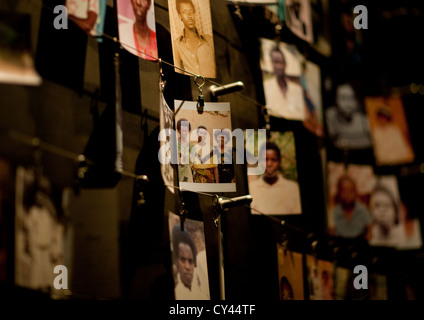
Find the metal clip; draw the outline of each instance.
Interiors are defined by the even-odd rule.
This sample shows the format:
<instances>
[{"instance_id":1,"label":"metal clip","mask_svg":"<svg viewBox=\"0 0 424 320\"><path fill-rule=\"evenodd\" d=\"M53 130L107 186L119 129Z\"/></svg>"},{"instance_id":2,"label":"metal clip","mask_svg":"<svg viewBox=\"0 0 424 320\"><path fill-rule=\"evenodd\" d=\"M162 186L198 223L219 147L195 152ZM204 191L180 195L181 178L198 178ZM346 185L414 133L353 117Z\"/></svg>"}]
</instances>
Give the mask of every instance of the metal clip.
<instances>
[{"instance_id":1,"label":"metal clip","mask_svg":"<svg viewBox=\"0 0 424 320\"><path fill-rule=\"evenodd\" d=\"M197 75L194 78L194 82L196 85L198 89L199 95L197 101L197 110L200 114L203 113L204 103L204 98L203 94L202 89L205 83L205 79L203 76ZM202 80L202 82L198 82L198 78Z\"/></svg>"}]
</instances>

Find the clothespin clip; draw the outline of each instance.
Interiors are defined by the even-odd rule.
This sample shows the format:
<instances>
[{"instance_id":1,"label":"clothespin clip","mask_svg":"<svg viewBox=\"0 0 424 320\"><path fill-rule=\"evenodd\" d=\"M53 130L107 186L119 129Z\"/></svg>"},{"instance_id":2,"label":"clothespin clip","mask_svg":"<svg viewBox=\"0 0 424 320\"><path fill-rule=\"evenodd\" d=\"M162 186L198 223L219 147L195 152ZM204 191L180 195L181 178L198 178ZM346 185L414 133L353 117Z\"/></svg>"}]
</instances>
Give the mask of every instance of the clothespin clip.
<instances>
[{"instance_id":1,"label":"clothespin clip","mask_svg":"<svg viewBox=\"0 0 424 320\"><path fill-rule=\"evenodd\" d=\"M198 89L199 95L197 101L198 101L197 106L197 110L200 114L203 113L204 103L204 98L203 94L202 89L205 83L205 79L203 76L197 75L194 78L194 82L196 85ZM200 83L199 81L200 78Z\"/></svg>"},{"instance_id":2,"label":"clothespin clip","mask_svg":"<svg viewBox=\"0 0 424 320\"><path fill-rule=\"evenodd\" d=\"M180 221L181 231L184 231L184 223L187 216L188 212L185 207L185 204L181 198L181 206L179 212Z\"/></svg>"},{"instance_id":3,"label":"clothespin clip","mask_svg":"<svg viewBox=\"0 0 424 320\"><path fill-rule=\"evenodd\" d=\"M160 77L160 85L162 90L164 90L166 84L166 80L164 80L164 75L162 65L162 59L160 58L158 58L159 71Z\"/></svg>"}]
</instances>

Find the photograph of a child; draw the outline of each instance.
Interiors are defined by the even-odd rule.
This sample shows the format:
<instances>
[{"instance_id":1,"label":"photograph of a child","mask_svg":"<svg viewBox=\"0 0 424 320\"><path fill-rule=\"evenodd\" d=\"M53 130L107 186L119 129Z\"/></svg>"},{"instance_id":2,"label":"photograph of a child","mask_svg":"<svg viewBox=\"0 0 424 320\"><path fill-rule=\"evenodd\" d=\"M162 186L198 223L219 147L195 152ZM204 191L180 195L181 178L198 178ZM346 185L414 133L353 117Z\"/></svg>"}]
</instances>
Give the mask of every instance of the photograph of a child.
<instances>
[{"instance_id":1,"label":"photograph of a child","mask_svg":"<svg viewBox=\"0 0 424 320\"><path fill-rule=\"evenodd\" d=\"M300 83L300 79L302 72L301 64L298 57L298 51L291 45L281 42L276 43L273 39L260 38L261 46L261 55L260 64L262 72L265 101L268 114L275 117L284 118L292 120L298 120L303 121L305 118L305 104L302 87Z\"/></svg>"},{"instance_id":2,"label":"photograph of a child","mask_svg":"<svg viewBox=\"0 0 424 320\"><path fill-rule=\"evenodd\" d=\"M345 168L344 164L330 161L327 166L328 182L328 198L327 202L328 218L328 226L329 234L334 236L343 238L356 239L360 238L369 241L371 237L371 227L373 219L368 207L368 200L374 186L376 179L372 166L351 164Z\"/></svg>"},{"instance_id":3,"label":"photograph of a child","mask_svg":"<svg viewBox=\"0 0 424 320\"><path fill-rule=\"evenodd\" d=\"M422 243L421 232L419 227L419 223L417 219L407 220L407 209L400 198L398 184L396 176L392 175L378 176L376 183L370 195L369 204L370 211L373 217L372 229L370 245L375 246L394 247L400 249L417 249L421 247ZM414 228L408 234L408 223L419 228Z\"/></svg>"},{"instance_id":4,"label":"photograph of a child","mask_svg":"<svg viewBox=\"0 0 424 320\"><path fill-rule=\"evenodd\" d=\"M304 300L303 266L303 254L289 250L288 250L282 245L278 243L277 245L278 265L278 274L279 284L280 300Z\"/></svg>"},{"instance_id":5,"label":"photograph of a child","mask_svg":"<svg viewBox=\"0 0 424 320\"><path fill-rule=\"evenodd\" d=\"M208 275L207 258L204 229L204 222L189 219L185 219L184 224L184 230L181 228L180 219L176 214L169 212L169 221L170 242L173 262L174 292L176 300L210 300L209 281Z\"/></svg>"},{"instance_id":6,"label":"photograph of a child","mask_svg":"<svg viewBox=\"0 0 424 320\"><path fill-rule=\"evenodd\" d=\"M158 54L156 32L154 8L154 0L117 0L119 39L124 49L133 54L145 60L156 61L158 58Z\"/></svg>"},{"instance_id":7,"label":"photograph of a child","mask_svg":"<svg viewBox=\"0 0 424 320\"><path fill-rule=\"evenodd\" d=\"M179 186L186 190L208 192L236 192L236 184L234 166L235 162L233 148L231 122L231 115L229 103L216 103L206 102L202 114L197 111L197 102L187 101L175 100L175 106L181 106L175 117L175 125L177 137L178 155L178 166Z\"/></svg>"},{"instance_id":8,"label":"photograph of a child","mask_svg":"<svg viewBox=\"0 0 424 320\"><path fill-rule=\"evenodd\" d=\"M263 174L257 175L248 175L248 181L249 193L252 197L251 210L252 214L280 215L289 214L300 214L302 210L301 205L300 190L297 178L296 153L294 135L292 131L282 132L271 132L269 140L258 146L258 166L263 170L257 170Z\"/></svg>"},{"instance_id":9,"label":"photograph of a child","mask_svg":"<svg viewBox=\"0 0 424 320\"><path fill-rule=\"evenodd\" d=\"M409 130L404 111L402 99L397 97L383 98L385 97L365 97L365 103L370 123L371 136L373 143L373 149L377 165L395 165L413 162L415 157L409 136Z\"/></svg>"},{"instance_id":10,"label":"photograph of a child","mask_svg":"<svg viewBox=\"0 0 424 320\"><path fill-rule=\"evenodd\" d=\"M101 42L101 38L100 38L103 34L104 21L106 12L107 0L67 0L66 3L67 11L69 18L79 26L83 30L89 35L96 37L99 37L99 42Z\"/></svg>"},{"instance_id":11,"label":"photograph of a child","mask_svg":"<svg viewBox=\"0 0 424 320\"><path fill-rule=\"evenodd\" d=\"M372 144L368 118L364 106L364 101L360 91L360 85L353 81L347 81L340 80L332 86L331 98L334 102L325 110L325 114L327 129L327 135L329 139L336 148L343 149L364 149L371 148Z\"/></svg>"},{"instance_id":12,"label":"photograph of a child","mask_svg":"<svg viewBox=\"0 0 424 320\"><path fill-rule=\"evenodd\" d=\"M322 110L321 77L321 72L320 67L316 64L307 60L303 57L301 57L302 74L301 75L300 81L303 91L305 103L305 118L303 122L304 127L310 131L313 134L319 137L324 137L323 113Z\"/></svg>"}]
</instances>

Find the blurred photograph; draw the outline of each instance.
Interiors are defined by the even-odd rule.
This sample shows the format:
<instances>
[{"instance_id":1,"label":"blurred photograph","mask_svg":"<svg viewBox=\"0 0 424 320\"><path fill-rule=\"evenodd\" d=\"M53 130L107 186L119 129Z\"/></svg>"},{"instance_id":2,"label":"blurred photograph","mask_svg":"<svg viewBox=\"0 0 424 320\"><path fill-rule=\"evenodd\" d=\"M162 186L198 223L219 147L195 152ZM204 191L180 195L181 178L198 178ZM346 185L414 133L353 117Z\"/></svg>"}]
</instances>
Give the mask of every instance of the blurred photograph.
<instances>
[{"instance_id":1,"label":"blurred photograph","mask_svg":"<svg viewBox=\"0 0 424 320\"><path fill-rule=\"evenodd\" d=\"M263 86L267 111L269 115L276 117L303 121L305 118L305 104L302 87L300 81L302 71L301 64L298 57L298 51L292 46L282 42L275 43L276 41L264 38L260 38L261 46L261 55L260 64L262 72L263 82Z\"/></svg>"},{"instance_id":2,"label":"blurred photograph","mask_svg":"<svg viewBox=\"0 0 424 320\"><path fill-rule=\"evenodd\" d=\"M334 300L335 295L335 291L333 278L334 266L332 262L319 259L312 255L308 254L306 256L306 278L308 283L309 299L312 300Z\"/></svg>"},{"instance_id":3,"label":"blurred photograph","mask_svg":"<svg viewBox=\"0 0 424 320\"><path fill-rule=\"evenodd\" d=\"M328 199L327 203L328 217L328 226L329 234L338 237L352 239L356 239L360 238L369 241L371 238L371 230L373 219L372 215L368 207L369 198L376 181L372 166L350 164L346 169L343 163L328 162Z\"/></svg>"},{"instance_id":4,"label":"blurred photograph","mask_svg":"<svg viewBox=\"0 0 424 320\"><path fill-rule=\"evenodd\" d=\"M154 7L154 0L117 0L119 39L123 48L129 52L145 60L156 61L158 58L158 54L156 33Z\"/></svg>"},{"instance_id":5,"label":"blurred photograph","mask_svg":"<svg viewBox=\"0 0 424 320\"><path fill-rule=\"evenodd\" d=\"M67 0L66 5L69 17L73 21L83 30L90 36L99 37L99 42L101 42L101 37L103 34L104 22L107 4L107 0Z\"/></svg>"},{"instance_id":6,"label":"blurred photograph","mask_svg":"<svg viewBox=\"0 0 424 320\"><path fill-rule=\"evenodd\" d=\"M60 221L58 208L51 196L52 191L50 181L46 178L40 175L31 169L26 169L21 166L17 168L16 177L15 220L15 282L19 286L42 291L46 293L51 293L53 289L53 281L55 277L53 270L56 265L63 265L64 261L64 224Z\"/></svg>"},{"instance_id":7,"label":"blurred photograph","mask_svg":"<svg viewBox=\"0 0 424 320\"><path fill-rule=\"evenodd\" d=\"M280 295L280 300L304 300L303 266L303 255L300 253L288 250L281 245L282 244L277 244L278 264L279 289Z\"/></svg>"},{"instance_id":8,"label":"blurred photograph","mask_svg":"<svg viewBox=\"0 0 424 320\"><path fill-rule=\"evenodd\" d=\"M373 149L377 165L395 165L409 163L413 162L415 157L409 136L409 130L401 98L392 97L387 99L383 97L366 97L365 102L368 115L370 122L371 135L373 143Z\"/></svg>"},{"instance_id":9,"label":"blurred photograph","mask_svg":"<svg viewBox=\"0 0 424 320\"><path fill-rule=\"evenodd\" d=\"M210 6L209 0L168 0L170 25L174 63L176 72L188 75L193 74L202 76L206 78L216 78L216 70L215 53Z\"/></svg>"},{"instance_id":10,"label":"blurred photograph","mask_svg":"<svg viewBox=\"0 0 424 320\"><path fill-rule=\"evenodd\" d=\"M350 82L338 82L333 88L333 104L325 110L325 114L327 129L327 135L334 146L340 149L362 149L371 148L372 144L368 119L363 104L363 100L358 93L357 86Z\"/></svg>"}]
</instances>

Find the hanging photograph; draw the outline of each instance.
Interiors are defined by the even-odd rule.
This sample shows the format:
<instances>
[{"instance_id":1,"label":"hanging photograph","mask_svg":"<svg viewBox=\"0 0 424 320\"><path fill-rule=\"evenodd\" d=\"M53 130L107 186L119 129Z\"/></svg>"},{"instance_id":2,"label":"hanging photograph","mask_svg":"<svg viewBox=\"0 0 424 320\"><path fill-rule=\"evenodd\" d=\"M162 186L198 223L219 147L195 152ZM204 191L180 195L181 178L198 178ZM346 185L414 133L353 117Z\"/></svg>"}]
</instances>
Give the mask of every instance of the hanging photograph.
<instances>
[{"instance_id":1,"label":"hanging photograph","mask_svg":"<svg viewBox=\"0 0 424 320\"><path fill-rule=\"evenodd\" d=\"M365 102L369 120L374 153L377 165L395 165L409 163L413 162L415 157L409 136L409 131L401 98L393 97L388 98L380 97L366 97Z\"/></svg>"},{"instance_id":2,"label":"hanging photograph","mask_svg":"<svg viewBox=\"0 0 424 320\"><path fill-rule=\"evenodd\" d=\"M304 300L303 266L303 255L300 253L288 250L278 243L277 245L278 263L278 274L279 284L280 300Z\"/></svg>"},{"instance_id":3,"label":"hanging photograph","mask_svg":"<svg viewBox=\"0 0 424 320\"><path fill-rule=\"evenodd\" d=\"M330 15L329 0L310 0L311 11L311 15L313 34L313 40L312 47L318 52L323 55L330 58L332 54L331 37Z\"/></svg>"},{"instance_id":4,"label":"hanging photograph","mask_svg":"<svg viewBox=\"0 0 424 320\"><path fill-rule=\"evenodd\" d=\"M169 223L170 241L173 265L172 264L173 271L175 300L210 300L209 280L208 276L207 257L205 241L204 222L190 219L184 219L184 228L181 227L180 221L180 217L169 211Z\"/></svg>"},{"instance_id":5,"label":"hanging photograph","mask_svg":"<svg viewBox=\"0 0 424 320\"><path fill-rule=\"evenodd\" d=\"M216 78L215 48L214 50L213 30L209 0L168 0L170 27L172 42L173 57L176 72L188 75L200 75L206 78Z\"/></svg>"},{"instance_id":6,"label":"hanging photograph","mask_svg":"<svg viewBox=\"0 0 424 320\"><path fill-rule=\"evenodd\" d=\"M346 169L344 164L330 161L327 167L328 177L328 198L327 202L328 226L329 234L337 237L353 239L357 238L361 238L369 241L371 234L371 227L373 218L368 208L369 198L375 184L376 178L372 166L364 165L349 164Z\"/></svg>"},{"instance_id":7,"label":"hanging photograph","mask_svg":"<svg viewBox=\"0 0 424 320\"><path fill-rule=\"evenodd\" d=\"M320 67L316 64L307 60L303 56L301 62L302 72L300 81L302 86L305 103L305 117L303 124L305 128L318 137L323 137L324 135L323 115L322 108L321 81L321 74Z\"/></svg>"},{"instance_id":8,"label":"hanging photograph","mask_svg":"<svg viewBox=\"0 0 424 320\"><path fill-rule=\"evenodd\" d=\"M387 275L376 273L371 273L369 277L369 284L370 300L388 300Z\"/></svg>"},{"instance_id":9,"label":"hanging photograph","mask_svg":"<svg viewBox=\"0 0 424 320\"><path fill-rule=\"evenodd\" d=\"M158 54L156 32L154 6L154 0L117 0L118 27L119 31L119 40L123 48L129 52L145 60L155 61L159 58Z\"/></svg>"},{"instance_id":10,"label":"hanging photograph","mask_svg":"<svg viewBox=\"0 0 424 320\"><path fill-rule=\"evenodd\" d=\"M48 179L31 169L26 169L21 166L17 168L16 175L15 218L15 282L17 286L38 290L42 291L46 293L51 293L53 289L53 282L56 275L53 272L55 265L64 265L64 226L59 217L59 211L58 207L52 198L52 191L50 182Z\"/></svg>"},{"instance_id":11,"label":"hanging photograph","mask_svg":"<svg viewBox=\"0 0 424 320\"><path fill-rule=\"evenodd\" d=\"M102 41L100 37L103 35L104 21L106 12L107 0L67 0L66 3L67 11L69 18L73 21L82 29L88 34L95 37L99 37L98 41Z\"/></svg>"},{"instance_id":12,"label":"hanging photograph","mask_svg":"<svg viewBox=\"0 0 424 320\"><path fill-rule=\"evenodd\" d=\"M251 210L252 214L280 215L291 214L302 214L300 192L298 181L297 170L296 153L294 135L292 131L282 132L275 131L270 133L270 139L258 146L258 156L257 175L248 175L248 181L249 193L252 197Z\"/></svg>"},{"instance_id":13,"label":"hanging photograph","mask_svg":"<svg viewBox=\"0 0 424 320\"><path fill-rule=\"evenodd\" d=\"M176 137L174 133L173 127L174 123L174 113L169 107L167 103L163 94L163 88L161 83L159 84L160 98L160 125L159 142L160 140L159 158L161 165L161 172L162 178L169 191L174 194L174 169L172 164L176 158Z\"/></svg>"},{"instance_id":14,"label":"hanging photograph","mask_svg":"<svg viewBox=\"0 0 424 320\"><path fill-rule=\"evenodd\" d=\"M372 144L368 119L363 102L362 96L359 92L359 86L355 83L347 81L341 81L336 83L332 87L332 91L331 95L332 103L325 111L325 115L327 127L327 135L332 144L339 149L362 149L371 148Z\"/></svg>"},{"instance_id":15,"label":"hanging photograph","mask_svg":"<svg viewBox=\"0 0 424 320\"><path fill-rule=\"evenodd\" d=\"M0 83L15 84L21 85L36 86L40 85L42 80L35 68L30 46L30 38L31 32L30 19L30 15L22 14L14 12L4 11L0 11Z\"/></svg>"},{"instance_id":16,"label":"hanging photograph","mask_svg":"<svg viewBox=\"0 0 424 320\"><path fill-rule=\"evenodd\" d=\"M313 36L311 8L309 0L284 0L285 12L285 20L288 27L295 35L304 40L312 44L314 40Z\"/></svg>"},{"instance_id":17,"label":"hanging photograph","mask_svg":"<svg viewBox=\"0 0 424 320\"><path fill-rule=\"evenodd\" d=\"M369 208L373 218L371 237L369 245L376 246L416 249L420 248L422 244L421 237L418 220L415 221L417 227L410 230L416 234L407 234L408 226L405 224L407 211L402 202L399 193L397 178L393 175L378 176L375 184L369 199ZM415 247L413 244L415 241Z\"/></svg>"},{"instance_id":18,"label":"hanging photograph","mask_svg":"<svg viewBox=\"0 0 424 320\"><path fill-rule=\"evenodd\" d=\"M268 39L260 38L261 46L261 56L260 63L262 72L265 101L268 114L275 117L285 118L291 120L298 120L303 121L305 118L305 103L300 79L302 73L301 64L298 58L298 50L293 46L282 42L278 42Z\"/></svg>"},{"instance_id":19,"label":"hanging photograph","mask_svg":"<svg viewBox=\"0 0 424 320\"><path fill-rule=\"evenodd\" d=\"M236 192L236 186L234 166L235 162L232 143L231 115L229 102L217 103L205 102L203 112L199 113L197 109L197 102L187 101L175 100L175 109L180 108L175 118L178 150L178 166L179 186L185 190L208 192Z\"/></svg>"},{"instance_id":20,"label":"hanging photograph","mask_svg":"<svg viewBox=\"0 0 424 320\"><path fill-rule=\"evenodd\" d=\"M333 278L334 266L332 262L319 259L312 255L308 254L307 253L306 258L307 277L309 293L309 300L334 300L334 283Z\"/></svg>"}]
</instances>

